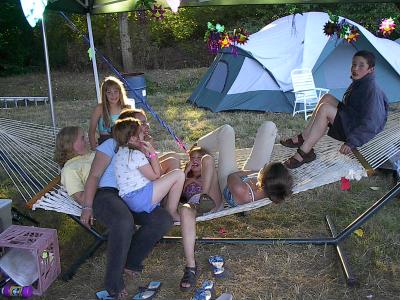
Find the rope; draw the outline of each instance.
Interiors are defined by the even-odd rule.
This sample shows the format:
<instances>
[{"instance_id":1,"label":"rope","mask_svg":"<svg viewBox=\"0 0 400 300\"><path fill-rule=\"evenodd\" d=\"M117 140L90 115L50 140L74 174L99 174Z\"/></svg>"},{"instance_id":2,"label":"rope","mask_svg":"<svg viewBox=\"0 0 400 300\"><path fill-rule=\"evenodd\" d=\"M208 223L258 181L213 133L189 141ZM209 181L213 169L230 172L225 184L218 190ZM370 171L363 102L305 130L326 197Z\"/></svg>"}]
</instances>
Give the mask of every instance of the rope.
<instances>
[{"instance_id":1,"label":"rope","mask_svg":"<svg viewBox=\"0 0 400 300\"><path fill-rule=\"evenodd\" d=\"M141 98L138 93L130 84L120 72L115 68L111 62L101 51L94 47L94 51L98 54L114 73L130 90L134 94L136 99L142 102L147 111L150 112L153 117L159 122L162 127L164 127L173 138L178 145L180 149L184 150L186 153L187 148L181 139L177 137L175 133L169 125L157 114L146 100ZM60 11L59 13L64 19L69 27L74 31L83 37L83 39L86 43L90 45L88 37L79 30L76 26L64 13Z\"/></svg>"}]
</instances>

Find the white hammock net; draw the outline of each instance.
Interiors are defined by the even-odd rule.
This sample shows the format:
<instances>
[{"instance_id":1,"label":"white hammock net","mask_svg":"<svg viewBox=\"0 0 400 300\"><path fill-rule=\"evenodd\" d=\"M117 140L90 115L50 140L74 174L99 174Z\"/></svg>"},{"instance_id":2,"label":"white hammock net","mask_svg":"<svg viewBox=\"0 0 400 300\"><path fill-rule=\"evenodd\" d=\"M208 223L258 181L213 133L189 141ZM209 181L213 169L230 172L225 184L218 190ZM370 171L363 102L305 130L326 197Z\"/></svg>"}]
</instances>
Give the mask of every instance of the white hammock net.
<instances>
[{"instance_id":1,"label":"white hammock net","mask_svg":"<svg viewBox=\"0 0 400 300\"><path fill-rule=\"evenodd\" d=\"M53 161L53 156L55 141L55 135L59 130L51 127L7 119L0 118L0 164L11 179L24 200L28 202L44 189L59 173L58 165ZM342 143L325 135L315 146L316 160L291 171L294 181L293 193L297 193L318 187L338 181L343 177L358 180L367 175L366 170L353 154L347 155L341 155L338 151ZM372 140L357 150L373 171L389 159L400 152L400 112L389 116L385 130L379 134ZM58 183L53 189L42 196L33 204L32 209L40 208L80 216L82 207L72 199ZM197 217L197 221L203 221L236 213L251 210L272 203L266 198L233 208L227 208L215 213L210 213ZM272 157L272 161L283 161L294 154L296 150L275 144ZM243 165L251 149L237 149L236 154L239 166ZM218 154L215 154L216 162L218 161ZM182 158L187 159L183 153Z\"/></svg>"}]
</instances>

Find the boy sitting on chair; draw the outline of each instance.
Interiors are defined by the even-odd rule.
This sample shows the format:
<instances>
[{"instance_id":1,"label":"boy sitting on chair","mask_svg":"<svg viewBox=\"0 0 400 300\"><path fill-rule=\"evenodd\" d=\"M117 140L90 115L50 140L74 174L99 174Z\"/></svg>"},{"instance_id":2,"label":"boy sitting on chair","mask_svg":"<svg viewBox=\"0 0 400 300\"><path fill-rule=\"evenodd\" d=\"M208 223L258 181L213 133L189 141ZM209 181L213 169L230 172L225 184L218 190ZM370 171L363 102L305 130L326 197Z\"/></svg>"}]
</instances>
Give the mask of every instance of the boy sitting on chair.
<instances>
[{"instance_id":1,"label":"boy sitting on chair","mask_svg":"<svg viewBox=\"0 0 400 300\"><path fill-rule=\"evenodd\" d=\"M329 94L324 95L318 104L310 120L302 133L286 140L281 140L280 143L284 146L292 148L298 148L295 154L284 162L285 166L291 169L297 168L316 159L313 147L325 133L328 127L328 135L337 140L344 142L339 151L343 154L349 154L354 148L359 147L366 143L383 130L387 119L388 109L388 99L381 89L376 85L374 72L375 66L375 57L372 52L364 51L359 51L353 56L351 68L351 77L353 81L346 91L341 102L333 96Z\"/></svg>"}]
</instances>

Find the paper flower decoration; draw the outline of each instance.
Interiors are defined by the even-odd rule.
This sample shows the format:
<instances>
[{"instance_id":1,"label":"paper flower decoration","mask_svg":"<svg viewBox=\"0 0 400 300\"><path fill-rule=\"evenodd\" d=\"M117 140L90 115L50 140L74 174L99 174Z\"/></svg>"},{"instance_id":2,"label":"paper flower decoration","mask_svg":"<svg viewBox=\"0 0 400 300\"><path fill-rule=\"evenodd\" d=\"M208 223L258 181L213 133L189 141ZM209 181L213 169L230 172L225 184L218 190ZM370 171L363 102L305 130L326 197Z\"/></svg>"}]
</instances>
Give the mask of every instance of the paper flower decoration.
<instances>
[{"instance_id":1,"label":"paper flower decoration","mask_svg":"<svg viewBox=\"0 0 400 300\"><path fill-rule=\"evenodd\" d=\"M358 40L360 34L359 33L357 28L353 26L350 31L350 32L345 39L346 39L348 43L354 42Z\"/></svg>"},{"instance_id":2,"label":"paper flower decoration","mask_svg":"<svg viewBox=\"0 0 400 300\"><path fill-rule=\"evenodd\" d=\"M181 2L180 0L166 0L166 1L168 5L175 14L177 12Z\"/></svg>"},{"instance_id":3,"label":"paper flower decoration","mask_svg":"<svg viewBox=\"0 0 400 300\"><path fill-rule=\"evenodd\" d=\"M379 29L382 34L386 37L388 36L395 30L396 26L395 22L394 21L391 17L387 19L383 19L380 25Z\"/></svg>"},{"instance_id":4,"label":"paper flower decoration","mask_svg":"<svg viewBox=\"0 0 400 300\"><path fill-rule=\"evenodd\" d=\"M47 4L47 0L20 0L23 11L26 18L31 27L35 27L38 21L42 19L43 17L43 13Z\"/></svg>"},{"instance_id":5,"label":"paper flower decoration","mask_svg":"<svg viewBox=\"0 0 400 300\"><path fill-rule=\"evenodd\" d=\"M165 18L164 17L165 10L163 9L162 5L156 6L158 5L154 5L151 11L152 13L152 17L158 21L160 21Z\"/></svg>"},{"instance_id":6,"label":"paper flower decoration","mask_svg":"<svg viewBox=\"0 0 400 300\"><path fill-rule=\"evenodd\" d=\"M207 22L207 30L204 38L207 43L208 51L215 54L222 48L227 48L231 47L233 55L237 55L237 49L236 44L245 44L248 40L249 34L250 33L243 28L235 29L231 32L225 32L225 27L219 23L214 26L211 22Z\"/></svg>"},{"instance_id":7,"label":"paper flower decoration","mask_svg":"<svg viewBox=\"0 0 400 300\"><path fill-rule=\"evenodd\" d=\"M325 35L326 35L330 37L337 33L339 31L339 27L338 24L331 21L328 21L324 26L324 30L323 28Z\"/></svg>"},{"instance_id":8,"label":"paper flower decoration","mask_svg":"<svg viewBox=\"0 0 400 300\"><path fill-rule=\"evenodd\" d=\"M234 29L233 34L233 39L234 43L237 43L243 45L247 43L249 35L249 31L248 33L244 28L240 28L238 29Z\"/></svg>"}]
</instances>

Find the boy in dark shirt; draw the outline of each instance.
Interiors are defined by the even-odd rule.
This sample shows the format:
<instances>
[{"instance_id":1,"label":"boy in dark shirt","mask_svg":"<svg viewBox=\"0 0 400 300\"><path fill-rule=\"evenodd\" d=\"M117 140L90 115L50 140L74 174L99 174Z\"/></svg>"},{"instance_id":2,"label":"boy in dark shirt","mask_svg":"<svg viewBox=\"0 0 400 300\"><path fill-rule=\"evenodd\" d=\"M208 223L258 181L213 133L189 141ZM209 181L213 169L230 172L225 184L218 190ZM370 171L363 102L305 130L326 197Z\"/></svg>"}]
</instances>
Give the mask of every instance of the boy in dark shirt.
<instances>
[{"instance_id":1,"label":"boy in dark shirt","mask_svg":"<svg viewBox=\"0 0 400 300\"><path fill-rule=\"evenodd\" d=\"M287 147L298 148L297 153L284 162L285 166L291 169L300 167L302 164L312 162L316 157L313 147L325 133L327 128L329 129L327 134L336 139L344 142L339 151L343 154L349 154L353 148L361 146L370 140L384 128L387 119L388 107L388 99L381 89L376 85L374 72L375 68L375 57L371 52L365 51L358 51L353 57L351 69L351 77L353 81L345 93L342 102L329 94L324 95L318 104L311 119L302 133L292 138L280 141L281 144Z\"/></svg>"}]
</instances>

